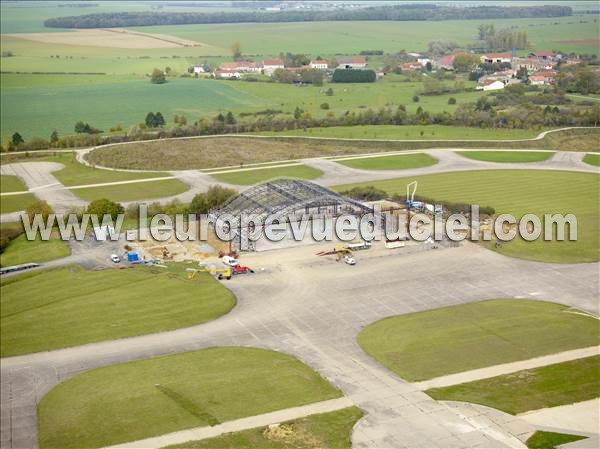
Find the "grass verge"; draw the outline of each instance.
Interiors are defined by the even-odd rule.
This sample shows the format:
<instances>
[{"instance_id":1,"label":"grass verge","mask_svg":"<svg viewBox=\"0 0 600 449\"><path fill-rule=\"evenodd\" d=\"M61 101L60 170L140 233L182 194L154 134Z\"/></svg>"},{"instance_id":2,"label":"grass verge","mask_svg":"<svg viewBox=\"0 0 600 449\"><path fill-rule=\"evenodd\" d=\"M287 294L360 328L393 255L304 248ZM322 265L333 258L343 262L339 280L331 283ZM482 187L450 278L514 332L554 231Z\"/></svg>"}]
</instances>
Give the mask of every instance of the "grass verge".
<instances>
[{"instance_id":1,"label":"grass verge","mask_svg":"<svg viewBox=\"0 0 600 449\"><path fill-rule=\"evenodd\" d=\"M340 392L307 366L291 356L261 349L228 347L214 348L115 365L88 371L58 385L43 398L38 407L40 448L94 448L146 438L188 428L203 426L340 397Z\"/></svg>"},{"instance_id":2,"label":"grass verge","mask_svg":"<svg viewBox=\"0 0 600 449\"><path fill-rule=\"evenodd\" d=\"M215 174L210 176L220 181L238 185L250 185L271 180L277 178L295 178L312 180L320 177L323 173L322 171L305 165L298 165L289 167L268 168L238 172Z\"/></svg>"},{"instance_id":3,"label":"grass verge","mask_svg":"<svg viewBox=\"0 0 600 449\"><path fill-rule=\"evenodd\" d=\"M591 154L586 154L583 159L583 163L584 162L588 164L596 166L600 166L600 154L593 154L589 153Z\"/></svg>"},{"instance_id":4,"label":"grass verge","mask_svg":"<svg viewBox=\"0 0 600 449\"><path fill-rule=\"evenodd\" d=\"M343 191L358 186L373 186L386 191L389 195L405 193L407 183L418 179L418 194L440 201L460 202L494 207L497 214L511 213L518 221L525 214L535 214L543 223L545 214L574 214L577 219L577 241L543 240L543 233L537 240L529 242L518 237L509 242L504 242L502 248L494 248L493 242L481 242L488 248L509 256L548 262L561 263L594 262L600 260L600 176L593 173L581 173L562 171L522 170L484 170L435 174L406 178L398 178L382 181L336 186L336 190Z\"/></svg>"},{"instance_id":5,"label":"grass verge","mask_svg":"<svg viewBox=\"0 0 600 449\"><path fill-rule=\"evenodd\" d=\"M60 239L57 231L54 230L49 241L43 241L39 235L36 235L36 240L31 241L27 240L24 233L12 241L0 256L0 266L4 267L9 266L32 262L39 263L57 259L69 256L71 252L70 248L67 243Z\"/></svg>"},{"instance_id":6,"label":"grass verge","mask_svg":"<svg viewBox=\"0 0 600 449\"><path fill-rule=\"evenodd\" d=\"M516 151L466 151L464 152L457 152L462 156L471 159L482 161L504 163L520 163L541 162L550 159L554 153L550 152L538 152Z\"/></svg>"},{"instance_id":7,"label":"grass verge","mask_svg":"<svg viewBox=\"0 0 600 449\"><path fill-rule=\"evenodd\" d=\"M514 373L448 387L430 389L425 392L436 400L466 401L495 408L514 415L528 411L574 403L592 399L600 396L600 379L598 375L600 368L600 356L590 357L528 370L519 371Z\"/></svg>"},{"instance_id":8,"label":"grass verge","mask_svg":"<svg viewBox=\"0 0 600 449\"><path fill-rule=\"evenodd\" d=\"M106 198L117 202L136 201L173 196L189 190L189 186L177 179L172 179L168 180L140 182L131 184L124 184L95 187L77 189L71 190L75 195L87 201L92 201L97 199Z\"/></svg>"},{"instance_id":9,"label":"grass verge","mask_svg":"<svg viewBox=\"0 0 600 449\"><path fill-rule=\"evenodd\" d=\"M416 168L430 166L436 164L437 160L429 155L422 153L413 154L386 156L344 160L337 160L336 162L351 168L367 170L392 170Z\"/></svg>"},{"instance_id":10,"label":"grass verge","mask_svg":"<svg viewBox=\"0 0 600 449\"><path fill-rule=\"evenodd\" d=\"M530 449L554 449L558 446L572 442L581 440L587 438L579 435L562 434L560 433L541 431L536 431L526 442L527 447Z\"/></svg>"},{"instance_id":11,"label":"grass verge","mask_svg":"<svg viewBox=\"0 0 600 449\"><path fill-rule=\"evenodd\" d=\"M1 328L0 354L4 357L57 349L100 341L171 330L207 322L227 313L235 304L235 297L208 274L199 273L194 280L186 280L185 275L163 271L159 268L109 269L98 271L87 271L77 265L63 268L37 271L6 279L1 284Z\"/></svg>"},{"instance_id":12,"label":"grass verge","mask_svg":"<svg viewBox=\"0 0 600 449\"><path fill-rule=\"evenodd\" d=\"M36 197L30 193L21 194L6 196L0 196L0 213L8 213L22 211L26 209L29 205L36 201Z\"/></svg>"},{"instance_id":13,"label":"grass verge","mask_svg":"<svg viewBox=\"0 0 600 449\"><path fill-rule=\"evenodd\" d=\"M408 381L418 381L494 365L522 360L572 349L600 344L597 321L591 317L570 313L567 306L548 302L505 299L498 299L441 308L433 310L385 318L366 327L358 336L358 341L363 350L389 369Z\"/></svg>"},{"instance_id":14,"label":"grass verge","mask_svg":"<svg viewBox=\"0 0 600 449\"><path fill-rule=\"evenodd\" d=\"M4 193L5 192L19 192L28 190L26 186L19 177L10 175L0 175L0 192Z\"/></svg>"},{"instance_id":15,"label":"grass verge","mask_svg":"<svg viewBox=\"0 0 600 449\"><path fill-rule=\"evenodd\" d=\"M318 449L322 448L341 449L351 449L351 432L354 425L363 415L362 411L355 406L337 411L320 414L281 423L277 428L271 429L264 427L229 433L213 438L197 441L193 441L178 445L169 446L162 449L225 449L248 448L275 449Z\"/></svg>"}]
</instances>

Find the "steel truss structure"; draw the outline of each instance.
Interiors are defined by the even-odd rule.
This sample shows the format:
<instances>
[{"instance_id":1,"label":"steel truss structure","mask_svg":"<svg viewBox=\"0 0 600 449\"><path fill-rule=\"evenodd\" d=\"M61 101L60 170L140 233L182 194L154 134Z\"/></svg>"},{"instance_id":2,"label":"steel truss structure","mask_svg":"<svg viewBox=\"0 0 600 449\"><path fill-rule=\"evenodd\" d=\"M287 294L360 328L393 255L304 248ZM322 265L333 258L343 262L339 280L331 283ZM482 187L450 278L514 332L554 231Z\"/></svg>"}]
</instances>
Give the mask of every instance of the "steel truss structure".
<instances>
[{"instance_id":1,"label":"steel truss structure","mask_svg":"<svg viewBox=\"0 0 600 449\"><path fill-rule=\"evenodd\" d=\"M345 214L361 215L373 213L373 208L353 199L342 196L338 193L311 182L300 180L280 179L254 186L234 197L224 204L219 210L211 211L211 214L215 220L227 220L234 230L239 227L242 214L252 217L257 224L263 225L267 218L282 222L295 218L301 211L304 215L325 213L330 216Z\"/></svg>"}]
</instances>

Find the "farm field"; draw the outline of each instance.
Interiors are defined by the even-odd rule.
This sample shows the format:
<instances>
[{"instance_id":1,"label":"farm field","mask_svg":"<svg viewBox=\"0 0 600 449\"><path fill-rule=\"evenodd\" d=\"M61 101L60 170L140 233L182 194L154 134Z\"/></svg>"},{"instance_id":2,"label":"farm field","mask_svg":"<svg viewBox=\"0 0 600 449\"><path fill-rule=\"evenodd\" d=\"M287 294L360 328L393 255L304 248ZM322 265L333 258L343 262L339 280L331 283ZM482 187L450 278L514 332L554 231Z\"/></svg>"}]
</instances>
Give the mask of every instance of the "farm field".
<instances>
[{"instance_id":1,"label":"farm field","mask_svg":"<svg viewBox=\"0 0 600 449\"><path fill-rule=\"evenodd\" d=\"M525 214L532 213L543 219L544 214L571 213L577 217L578 229L577 241L545 241L541 239L530 242L517 238L509 242L503 242L503 247L498 249L494 247L493 242L481 242L488 248L509 256L548 262L563 263L589 262L598 261L600 257L598 216L600 212L599 190L600 177L592 173L579 173L562 171L486 170L437 174L364 183L359 185L372 185L385 191L390 195L405 192L407 182L418 180L418 190L417 194L440 201L463 202L494 207L497 214L507 213L513 215L518 220ZM356 183L335 187L340 191L347 190L358 185Z\"/></svg>"},{"instance_id":2,"label":"farm field","mask_svg":"<svg viewBox=\"0 0 600 449\"><path fill-rule=\"evenodd\" d=\"M269 432L265 427L230 433L217 437L204 440L188 442L181 445L168 446L162 449L221 449L242 448L287 449L291 445L296 449L332 448L339 449L350 449L351 445L350 436L354 425L363 415L362 411L356 407L345 409L328 413L314 415L304 418L286 422L280 424L281 434L277 432Z\"/></svg>"},{"instance_id":3,"label":"farm field","mask_svg":"<svg viewBox=\"0 0 600 449\"><path fill-rule=\"evenodd\" d=\"M540 162L550 159L555 154L551 152L538 152L516 151L465 151L463 152L457 152L462 156L471 159L483 161L505 163L517 163Z\"/></svg>"},{"instance_id":4,"label":"farm field","mask_svg":"<svg viewBox=\"0 0 600 449\"><path fill-rule=\"evenodd\" d=\"M117 202L125 202L167 197L177 195L190 189L188 185L176 179L171 179L167 180L142 182L130 184L124 184L73 189L72 192L77 196L88 201L105 198Z\"/></svg>"},{"instance_id":5,"label":"farm field","mask_svg":"<svg viewBox=\"0 0 600 449\"><path fill-rule=\"evenodd\" d=\"M310 368L293 357L278 352L249 348L213 348L115 365L88 371L58 385L44 397L38 407L39 425L39 442L41 448L94 448L141 439L193 427L214 425L226 421L339 397L340 393Z\"/></svg>"},{"instance_id":6,"label":"farm field","mask_svg":"<svg viewBox=\"0 0 600 449\"><path fill-rule=\"evenodd\" d=\"M516 414L538 409L570 404L600 397L600 381L598 374L600 367L600 356L594 356L500 376L448 387L431 389L425 392L437 400L446 400L471 402L495 408L511 414Z\"/></svg>"},{"instance_id":7,"label":"farm field","mask_svg":"<svg viewBox=\"0 0 600 449\"><path fill-rule=\"evenodd\" d=\"M452 140L495 140L528 139L536 137L540 131L519 129L491 129L467 127L435 125L420 126L416 125L365 125L363 126L316 128L309 128L302 130L293 130L277 132L261 132L260 135L267 135L319 137L334 138L369 139ZM424 101L426 97L421 99Z\"/></svg>"},{"instance_id":8,"label":"farm field","mask_svg":"<svg viewBox=\"0 0 600 449\"><path fill-rule=\"evenodd\" d=\"M338 163L351 168L369 170L391 170L415 168L430 166L436 164L437 160L427 154L421 153L415 154L385 156L344 160L334 160Z\"/></svg>"},{"instance_id":9,"label":"farm field","mask_svg":"<svg viewBox=\"0 0 600 449\"><path fill-rule=\"evenodd\" d=\"M584 162L588 164L596 166L600 166L600 154L586 154L583 159Z\"/></svg>"},{"instance_id":10,"label":"farm field","mask_svg":"<svg viewBox=\"0 0 600 449\"><path fill-rule=\"evenodd\" d=\"M494 365L522 360L572 349L597 345L600 341L597 331L597 322L593 317L567 313L568 307L556 303L507 299L497 299L430 310L387 318L367 326L358 336L358 341L362 349L383 365L408 381L418 381Z\"/></svg>"},{"instance_id":11,"label":"farm field","mask_svg":"<svg viewBox=\"0 0 600 449\"><path fill-rule=\"evenodd\" d=\"M37 271L9 278L2 282L1 341L0 346L2 357L56 349L100 341L181 328L209 321L228 312L235 305L235 297L207 274L202 274L196 281L189 281L183 276L174 276L166 272L143 269L88 271L78 266L70 266L62 268Z\"/></svg>"},{"instance_id":12,"label":"farm field","mask_svg":"<svg viewBox=\"0 0 600 449\"><path fill-rule=\"evenodd\" d=\"M277 178L294 178L311 180L320 177L323 173L322 171L305 165L296 165L296 166L272 168L267 168L247 171L228 173L216 174L210 175L219 181L240 185L250 185L271 180Z\"/></svg>"},{"instance_id":13,"label":"farm field","mask_svg":"<svg viewBox=\"0 0 600 449\"><path fill-rule=\"evenodd\" d=\"M44 242L38 235L35 241L28 241L24 234L11 241L10 245L0 254L0 266L4 267L17 265L32 262L39 263L57 259L68 256L72 253L67 243L61 240L57 231L52 233L50 240Z\"/></svg>"}]
</instances>

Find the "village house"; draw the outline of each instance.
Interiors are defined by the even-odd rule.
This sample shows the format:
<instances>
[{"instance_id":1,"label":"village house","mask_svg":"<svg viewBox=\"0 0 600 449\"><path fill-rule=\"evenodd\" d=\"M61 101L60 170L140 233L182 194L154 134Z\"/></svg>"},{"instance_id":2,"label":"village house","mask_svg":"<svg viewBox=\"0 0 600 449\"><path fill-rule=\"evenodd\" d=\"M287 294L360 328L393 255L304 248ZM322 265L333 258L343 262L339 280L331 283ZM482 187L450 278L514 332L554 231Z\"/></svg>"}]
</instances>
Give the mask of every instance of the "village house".
<instances>
[{"instance_id":1,"label":"village house","mask_svg":"<svg viewBox=\"0 0 600 449\"><path fill-rule=\"evenodd\" d=\"M401 64L400 68L404 71L416 71L420 70L424 67L423 66L417 62L408 62Z\"/></svg>"},{"instance_id":2,"label":"village house","mask_svg":"<svg viewBox=\"0 0 600 449\"><path fill-rule=\"evenodd\" d=\"M230 69L223 69L219 68L213 72L214 77L218 79L229 79L240 78L241 74L238 70Z\"/></svg>"},{"instance_id":3,"label":"village house","mask_svg":"<svg viewBox=\"0 0 600 449\"><path fill-rule=\"evenodd\" d=\"M193 73L196 74L205 73L206 71L203 65L194 65L193 68Z\"/></svg>"},{"instance_id":4,"label":"village house","mask_svg":"<svg viewBox=\"0 0 600 449\"><path fill-rule=\"evenodd\" d=\"M446 55L436 60L434 64L435 66L441 69L449 70L453 70L454 68L453 66L454 60L457 56L461 54L466 54L463 52L457 52L459 53L449 54L451 55Z\"/></svg>"},{"instance_id":5,"label":"village house","mask_svg":"<svg viewBox=\"0 0 600 449\"><path fill-rule=\"evenodd\" d=\"M558 72L554 70L545 70L536 72L529 77L529 81L531 85L551 85L555 84Z\"/></svg>"},{"instance_id":6,"label":"village house","mask_svg":"<svg viewBox=\"0 0 600 449\"><path fill-rule=\"evenodd\" d=\"M263 73L270 76L278 69L284 69L284 61L278 58L274 58L276 59L268 59L263 61L262 65Z\"/></svg>"},{"instance_id":7,"label":"village house","mask_svg":"<svg viewBox=\"0 0 600 449\"><path fill-rule=\"evenodd\" d=\"M337 68L340 69L364 69L367 65L366 58L362 56L357 56L353 57L343 57L337 58L338 65Z\"/></svg>"},{"instance_id":8,"label":"village house","mask_svg":"<svg viewBox=\"0 0 600 449\"><path fill-rule=\"evenodd\" d=\"M490 54L485 54L480 57L481 64L504 63L511 63L513 58L511 53L488 53Z\"/></svg>"},{"instance_id":9,"label":"village house","mask_svg":"<svg viewBox=\"0 0 600 449\"><path fill-rule=\"evenodd\" d=\"M504 89L505 85L506 84L502 81L488 78L481 78L478 83L477 87L475 88L478 90L488 91L495 90Z\"/></svg>"},{"instance_id":10,"label":"village house","mask_svg":"<svg viewBox=\"0 0 600 449\"><path fill-rule=\"evenodd\" d=\"M324 70L328 69L328 65L327 61L323 60L311 60L309 66L310 68L315 69Z\"/></svg>"},{"instance_id":11,"label":"village house","mask_svg":"<svg viewBox=\"0 0 600 449\"><path fill-rule=\"evenodd\" d=\"M552 52L547 51L543 51L541 52L533 52L529 54L529 57L537 59L541 61L553 61L556 59L556 55Z\"/></svg>"},{"instance_id":12,"label":"village house","mask_svg":"<svg viewBox=\"0 0 600 449\"><path fill-rule=\"evenodd\" d=\"M230 70L237 71L243 73L259 73L262 68L260 64L250 61L236 61L234 62L227 62L220 64L218 70L227 71L232 71Z\"/></svg>"},{"instance_id":13,"label":"village house","mask_svg":"<svg viewBox=\"0 0 600 449\"><path fill-rule=\"evenodd\" d=\"M426 63L431 63L431 61L428 57L422 56L417 58L417 62L423 67L424 67L428 64Z\"/></svg>"},{"instance_id":14,"label":"village house","mask_svg":"<svg viewBox=\"0 0 600 449\"><path fill-rule=\"evenodd\" d=\"M539 70L547 70L552 69L553 65L551 61L540 60L536 58L515 58L513 61L513 68L516 70L525 67L529 73Z\"/></svg>"}]
</instances>

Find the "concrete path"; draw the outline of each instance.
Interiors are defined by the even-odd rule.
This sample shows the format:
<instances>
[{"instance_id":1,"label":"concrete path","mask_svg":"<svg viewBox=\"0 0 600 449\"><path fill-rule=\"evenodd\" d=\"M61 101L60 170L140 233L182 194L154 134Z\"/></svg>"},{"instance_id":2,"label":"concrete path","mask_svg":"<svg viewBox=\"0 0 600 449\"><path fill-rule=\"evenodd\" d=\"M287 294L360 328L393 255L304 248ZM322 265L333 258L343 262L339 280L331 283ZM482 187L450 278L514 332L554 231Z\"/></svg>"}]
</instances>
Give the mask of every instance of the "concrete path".
<instances>
[{"instance_id":1,"label":"concrete path","mask_svg":"<svg viewBox=\"0 0 600 449\"><path fill-rule=\"evenodd\" d=\"M236 307L228 314L212 322L179 330L5 359L1 359L1 444L3 448L29 448L37 446L36 406L45 393L58 383L87 370L117 363L215 346L236 345L267 348L294 355L306 363L343 391L345 397L365 411L366 415L357 425L352 438L354 447L426 448L507 447L515 435L510 426L502 427L501 438L481 429L482 425L470 421L449 405L435 401L415 387L381 366L363 352L356 342L357 334L367 325L384 317L492 298L518 298L553 300L596 314L599 306L599 264L554 265L509 258L468 243L458 248L434 250L410 255L384 249L382 244L361 253L359 263L353 267L315 256L315 252L329 246L319 245L244 255L244 263L256 269L256 275L237 277L226 283L239 300Z\"/></svg>"},{"instance_id":2,"label":"concrete path","mask_svg":"<svg viewBox=\"0 0 600 449\"><path fill-rule=\"evenodd\" d=\"M595 399L562 406L547 408L531 411L519 415L517 416L523 420L538 428L543 428L557 432L568 433L579 433L600 434L600 398Z\"/></svg>"},{"instance_id":3,"label":"concrete path","mask_svg":"<svg viewBox=\"0 0 600 449\"><path fill-rule=\"evenodd\" d=\"M61 184L51 173L64 168L64 164L49 162L21 162L19 163L13 163L0 166L0 173L3 175L11 175L19 177L26 185L29 191L39 198L48 202L52 207L56 213L61 214L66 213L70 207L76 207L85 206L87 202L79 198Z\"/></svg>"},{"instance_id":4,"label":"concrete path","mask_svg":"<svg viewBox=\"0 0 600 449\"><path fill-rule=\"evenodd\" d=\"M600 346L594 346L592 347L577 349L515 362L497 365L439 377L413 384L422 391L432 388L438 388L465 383L512 373L523 370L536 368L553 364L594 356L600 354Z\"/></svg>"},{"instance_id":5,"label":"concrete path","mask_svg":"<svg viewBox=\"0 0 600 449\"><path fill-rule=\"evenodd\" d=\"M311 415L325 413L343 409L354 405L348 398L342 398L324 401L249 417L226 422L210 427L204 426L171 433L155 437L107 447L103 449L158 449L169 445L185 443L191 441L216 437L225 433L236 432L279 423L305 417Z\"/></svg>"}]
</instances>

